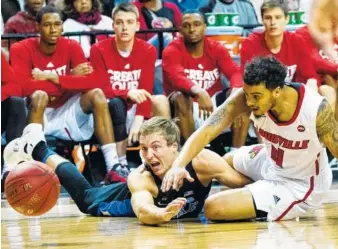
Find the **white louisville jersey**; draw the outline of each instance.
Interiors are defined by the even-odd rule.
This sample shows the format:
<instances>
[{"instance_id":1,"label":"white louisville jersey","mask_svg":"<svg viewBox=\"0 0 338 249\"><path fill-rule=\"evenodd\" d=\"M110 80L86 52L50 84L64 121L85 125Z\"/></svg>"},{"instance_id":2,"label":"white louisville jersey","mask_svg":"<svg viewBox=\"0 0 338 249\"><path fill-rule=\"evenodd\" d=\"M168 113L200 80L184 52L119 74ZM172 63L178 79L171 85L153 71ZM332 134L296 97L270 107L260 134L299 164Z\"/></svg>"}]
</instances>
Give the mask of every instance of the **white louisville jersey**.
<instances>
[{"instance_id":1,"label":"white louisville jersey","mask_svg":"<svg viewBox=\"0 0 338 249\"><path fill-rule=\"evenodd\" d=\"M318 93L303 84L289 84L298 91L299 96L296 110L290 121L281 123L276 121L271 113L267 113L263 116L256 118L252 113L251 115L254 125L263 139L263 142L266 146L273 163L266 173L267 178L279 176L289 178L302 180L310 176L318 175L320 171L320 167L327 167L328 160L325 148L318 138L316 130L316 120L318 109L323 99Z\"/></svg>"}]
</instances>

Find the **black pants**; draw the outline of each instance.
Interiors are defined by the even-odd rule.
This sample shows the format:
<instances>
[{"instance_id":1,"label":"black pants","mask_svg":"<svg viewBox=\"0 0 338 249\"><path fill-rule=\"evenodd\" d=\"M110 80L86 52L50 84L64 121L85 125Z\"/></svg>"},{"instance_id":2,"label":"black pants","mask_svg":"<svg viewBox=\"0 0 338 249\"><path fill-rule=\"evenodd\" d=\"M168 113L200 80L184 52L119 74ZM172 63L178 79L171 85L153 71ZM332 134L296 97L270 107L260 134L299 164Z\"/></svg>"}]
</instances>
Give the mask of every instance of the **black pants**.
<instances>
[{"instance_id":1,"label":"black pants","mask_svg":"<svg viewBox=\"0 0 338 249\"><path fill-rule=\"evenodd\" d=\"M1 133L6 132L6 138L7 144L14 139L20 137L22 134L23 130L27 123L27 119L25 103L24 99L17 97L10 97L1 102Z\"/></svg>"},{"instance_id":2,"label":"black pants","mask_svg":"<svg viewBox=\"0 0 338 249\"><path fill-rule=\"evenodd\" d=\"M99 187L92 187L88 181L84 177L77 169L76 166L69 162L63 162L56 168L55 172L58 177L61 184L67 191L70 195L78 207L81 212L88 214L94 215L98 215L98 209L101 203L108 203L114 201L121 201L126 200L131 198L130 192L126 183L115 183L107 186Z\"/></svg>"}]
</instances>

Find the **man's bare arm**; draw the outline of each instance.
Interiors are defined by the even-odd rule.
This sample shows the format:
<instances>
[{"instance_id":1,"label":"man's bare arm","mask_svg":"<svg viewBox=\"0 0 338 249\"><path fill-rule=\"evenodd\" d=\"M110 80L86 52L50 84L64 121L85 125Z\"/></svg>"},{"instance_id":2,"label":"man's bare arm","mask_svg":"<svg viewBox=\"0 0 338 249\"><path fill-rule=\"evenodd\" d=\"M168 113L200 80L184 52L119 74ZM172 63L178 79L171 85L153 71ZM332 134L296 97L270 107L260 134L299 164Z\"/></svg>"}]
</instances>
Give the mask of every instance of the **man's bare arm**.
<instances>
[{"instance_id":1,"label":"man's bare arm","mask_svg":"<svg viewBox=\"0 0 338 249\"><path fill-rule=\"evenodd\" d=\"M326 146L335 157L338 158L338 124L336 120L333 112L329 103L324 99L318 109L316 124L317 133L319 138Z\"/></svg>"}]
</instances>

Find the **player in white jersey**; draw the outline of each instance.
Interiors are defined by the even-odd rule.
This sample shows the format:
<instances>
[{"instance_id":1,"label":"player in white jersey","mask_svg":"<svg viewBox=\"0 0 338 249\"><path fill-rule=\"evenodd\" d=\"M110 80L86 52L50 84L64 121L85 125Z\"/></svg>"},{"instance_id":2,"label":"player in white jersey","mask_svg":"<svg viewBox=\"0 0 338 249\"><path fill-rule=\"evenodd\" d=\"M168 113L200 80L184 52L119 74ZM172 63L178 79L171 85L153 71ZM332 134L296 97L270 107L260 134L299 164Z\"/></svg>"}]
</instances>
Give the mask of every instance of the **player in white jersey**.
<instances>
[{"instance_id":1,"label":"player in white jersey","mask_svg":"<svg viewBox=\"0 0 338 249\"><path fill-rule=\"evenodd\" d=\"M162 191L167 191L172 187L177 190L182 183L184 178L189 179L189 175L183 167L193 158L215 137L225 128L229 127L235 118L241 115L251 115L254 124L263 138L263 144L243 147L232 153L225 155L225 161L239 173L252 179L252 183L237 189L227 190L211 196L205 201L205 216L212 220L234 220L256 218L266 218L270 220L286 220L306 215L310 211L319 208L322 204L325 193L329 190L332 180L332 173L328 165L328 160L325 149L325 145L337 159L338 155L338 125L331 108L327 101L317 93L302 84L285 84L286 68L272 57L259 57L248 63L245 68L243 89L230 98L215 111L205 124L188 139L179 156L174 163L174 167L166 174L162 186Z\"/></svg>"}]
</instances>

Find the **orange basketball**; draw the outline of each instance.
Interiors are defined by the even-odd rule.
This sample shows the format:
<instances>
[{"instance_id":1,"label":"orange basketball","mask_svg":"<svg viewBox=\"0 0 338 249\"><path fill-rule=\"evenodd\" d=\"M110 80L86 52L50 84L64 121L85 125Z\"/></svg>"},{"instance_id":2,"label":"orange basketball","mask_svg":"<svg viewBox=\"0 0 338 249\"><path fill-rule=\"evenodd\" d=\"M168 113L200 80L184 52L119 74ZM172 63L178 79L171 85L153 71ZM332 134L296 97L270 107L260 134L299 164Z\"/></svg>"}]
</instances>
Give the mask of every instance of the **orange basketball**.
<instances>
[{"instance_id":1,"label":"orange basketball","mask_svg":"<svg viewBox=\"0 0 338 249\"><path fill-rule=\"evenodd\" d=\"M49 166L37 161L28 161L18 165L11 170L6 179L4 188L7 200L11 207L23 215L34 216L42 215L51 209L55 204L59 196L60 190L60 186L59 179Z\"/></svg>"}]
</instances>

